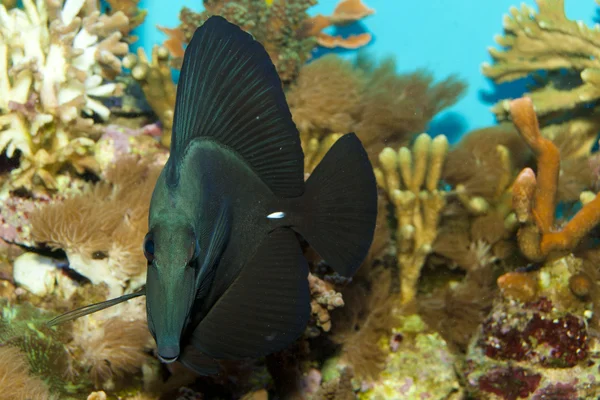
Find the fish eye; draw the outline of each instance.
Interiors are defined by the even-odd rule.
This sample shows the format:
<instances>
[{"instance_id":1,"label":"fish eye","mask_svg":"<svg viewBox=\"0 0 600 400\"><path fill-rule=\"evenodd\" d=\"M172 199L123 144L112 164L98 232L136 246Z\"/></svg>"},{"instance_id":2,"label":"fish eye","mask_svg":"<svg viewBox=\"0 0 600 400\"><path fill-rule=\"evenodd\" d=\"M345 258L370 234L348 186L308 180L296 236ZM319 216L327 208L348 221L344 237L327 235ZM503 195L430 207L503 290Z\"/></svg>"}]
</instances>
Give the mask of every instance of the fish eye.
<instances>
[{"instance_id":1,"label":"fish eye","mask_svg":"<svg viewBox=\"0 0 600 400\"><path fill-rule=\"evenodd\" d=\"M148 233L147 233L144 239L143 248L144 254L146 258L151 263L154 259L154 250L155 252L153 236L151 232L150 232Z\"/></svg>"}]
</instances>

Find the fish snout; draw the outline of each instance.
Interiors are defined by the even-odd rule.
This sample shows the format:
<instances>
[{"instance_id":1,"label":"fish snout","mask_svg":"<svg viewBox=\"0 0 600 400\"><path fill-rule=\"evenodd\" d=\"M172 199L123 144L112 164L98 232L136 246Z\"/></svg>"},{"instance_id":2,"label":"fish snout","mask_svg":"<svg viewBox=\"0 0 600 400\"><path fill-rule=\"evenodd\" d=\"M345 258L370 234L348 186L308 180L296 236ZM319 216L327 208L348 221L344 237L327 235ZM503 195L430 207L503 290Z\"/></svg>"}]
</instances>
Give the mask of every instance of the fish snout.
<instances>
[{"instance_id":1,"label":"fish snout","mask_svg":"<svg viewBox=\"0 0 600 400\"><path fill-rule=\"evenodd\" d=\"M158 357L162 362L167 363L171 363L177 360L180 354L180 349L179 345L170 345L168 346L160 346L158 349Z\"/></svg>"}]
</instances>

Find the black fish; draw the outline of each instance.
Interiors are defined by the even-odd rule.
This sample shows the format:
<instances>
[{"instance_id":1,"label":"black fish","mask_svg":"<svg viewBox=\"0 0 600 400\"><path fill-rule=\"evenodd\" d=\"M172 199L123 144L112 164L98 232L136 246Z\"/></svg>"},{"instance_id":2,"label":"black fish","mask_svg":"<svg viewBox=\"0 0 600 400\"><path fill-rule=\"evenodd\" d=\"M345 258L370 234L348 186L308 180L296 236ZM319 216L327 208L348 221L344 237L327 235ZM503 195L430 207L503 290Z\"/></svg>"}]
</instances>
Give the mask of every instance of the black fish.
<instances>
[{"instance_id":1,"label":"black fish","mask_svg":"<svg viewBox=\"0 0 600 400\"><path fill-rule=\"evenodd\" d=\"M185 52L177 93L170 157L157 182L150 205L149 231L144 240L144 251L149 262L146 287L148 326L157 343L159 358L165 362L179 361L201 374L218 372L217 360L261 357L286 347L303 333L310 315L310 299L307 262L303 256L296 233L304 237L335 271L345 276L352 276L365 257L372 241L377 213L377 193L374 175L367 154L355 134L346 134L337 141L305 183L303 171L304 158L297 130L292 120L276 70L264 48L247 33L219 16L213 16L197 29ZM144 290L70 313L50 322L56 324L143 294Z\"/></svg>"}]
</instances>

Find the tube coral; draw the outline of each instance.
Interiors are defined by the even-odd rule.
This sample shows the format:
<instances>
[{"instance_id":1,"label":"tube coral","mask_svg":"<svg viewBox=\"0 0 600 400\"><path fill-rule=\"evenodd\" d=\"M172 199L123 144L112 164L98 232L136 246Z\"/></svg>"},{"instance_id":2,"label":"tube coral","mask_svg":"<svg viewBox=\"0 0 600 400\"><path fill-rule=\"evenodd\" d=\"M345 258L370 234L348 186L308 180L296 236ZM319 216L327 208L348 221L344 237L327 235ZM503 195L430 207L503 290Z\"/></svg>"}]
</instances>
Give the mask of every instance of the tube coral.
<instances>
[{"instance_id":1,"label":"tube coral","mask_svg":"<svg viewBox=\"0 0 600 400\"><path fill-rule=\"evenodd\" d=\"M398 267L400 272L400 290L402 302L406 304L412 301L416 295L416 285L427 256L431 253L433 243L437 235L440 214L446 203L446 193L438 188L442 168L448 149L448 142L446 137L442 135L433 139L426 134L421 134L416 140L412 149L403 147L396 151L388 147L381 152L379 157L381 169L376 168L375 173L378 185L383 189L394 208L396 220L396 251Z\"/></svg>"},{"instance_id":2,"label":"tube coral","mask_svg":"<svg viewBox=\"0 0 600 400\"><path fill-rule=\"evenodd\" d=\"M72 164L79 172L89 167L89 158L83 157L90 151L93 141L86 136L94 132L93 121L81 115L95 115L105 120L110 114L109 109L93 97L113 95L118 87L113 83L104 83L105 78L111 79L121 72L121 63L118 57L127 54L128 45L122 41L121 29L128 25L128 19L123 13L117 12L111 16L101 15L94 2L76 1L41 1L23 0L24 9L16 8L7 10L0 4L0 92L4 94L0 99L0 152L6 152L8 158L20 153L21 166L12 172L16 187L32 188L32 181L36 176L46 187L55 188L53 177L64 164Z\"/></svg>"},{"instance_id":3,"label":"tube coral","mask_svg":"<svg viewBox=\"0 0 600 400\"><path fill-rule=\"evenodd\" d=\"M553 251L572 250L585 235L600 222L600 194L585 203L582 208L562 229L558 229L554 226L557 201L557 193L560 165L560 154L555 144L541 135L535 111L531 99L525 97L510 102L510 110L514 123L522 137L535 154L537 161L537 174L528 168L524 169L517 178L513 186L513 204L518 220L522 225L519 231L518 237L521 250L526 257L533 261L542 261Z\"/></svg>"}]
</instances>

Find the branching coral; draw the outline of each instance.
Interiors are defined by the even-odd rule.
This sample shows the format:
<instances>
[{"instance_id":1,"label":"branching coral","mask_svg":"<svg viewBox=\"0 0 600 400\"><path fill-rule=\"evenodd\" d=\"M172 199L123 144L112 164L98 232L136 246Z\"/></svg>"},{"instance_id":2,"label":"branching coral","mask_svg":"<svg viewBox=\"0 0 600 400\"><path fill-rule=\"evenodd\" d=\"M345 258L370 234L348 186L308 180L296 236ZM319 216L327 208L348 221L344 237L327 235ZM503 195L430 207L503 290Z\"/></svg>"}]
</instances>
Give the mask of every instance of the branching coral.
<instances>
[{"instance_id":1,"label":"branching coral","mask_svg":"<svg viewBox=\"0 0 600 400\"><path fill-rule=\"evenodd\" d=\"M541 87L537 87L528 94L535 105L536 111L540 117L551 113L568 111L600 99L600 31L586 26L583 22L570 20L566 17L564 9L564 0L536 0L540 12L524 4L519 9L515 7L510 9L510 14L504 17L504 36L497 36L496 41L504 50L489 49L495 64L484 64L482 68L484 74L499 83L515 80L543 70L548 71L549 77L541 80ZM573 78L568 86L561 82L561 70L566 70L573 74L579 75L580 83L573 88ZM494 112L501 118L507 118L509 111L509 100L505 100L494 106Z\"/></svg>"},{"instance_id":2,"label":"branching coral","mask_svg":"<svg viewBox=\"0 0 600 400\"><path fill-rule=\"evenodd\" d=\"M371 155L374 156L386 146L407 144L413 135L423 131L428 123L435 114L454 103L464 91L465 85L454 76L434 85L432 75L425 71L418 71L410 74L400 75L396 73L396 64L391 58L378 65L365 58L359 57L356 63L345 61L335 56L331 55L319 59L303 67L296 81L287 93L287 98L293 118L301 133L319 139L328 134L340 132L356 132Z\"/></svg>"},{"instance_id":3,"label":"branching coral","mask_svg":"<svg viewBox=\"0 0 600 400\"><path fill-rule=\"evenodd\" d=\"M106 120L110 113L109 109L95 98L114 94L118 87L113 83L104 84L103 78L114 78L121 70L121 63L118 57L127 54L128 45L122 41L121 30L130 24L127 18L121 11L109 16L101 15L94 2L38 0L35 5L32 0L23 0L24 10L14 8L8 11L0 4L0 92L4 94L0 99L0 151L11 157L19 150L21 157L21 167L12 171L18 186L32 187L34 177L39 179L46 187L54 187L53 177L63 165L70 164L80 171L91 166L85 156L90 150L93 141L85 137L94 132L93 121L86 118L81 114L95 115Z\"/></svg>"},{"instance_id":4,"label":"branching coral","mask_svg":"<svg viewBox=\"0 0 600 400\"><path fill-rule=\"evenodd\" d=\"M111 298L121 294L126 290L133 291L145 282L146 261L140 247L147 228L147 218L150 199L160 168L133 158L127 158L118 162L106 172L105 181L99 183L80 194L44 206L33 212L30 216L33 237L36 241L66 251L70 267L96 284L104 283L108 285Z\"/></svg>"},{"instance_id":5,"label":"branching coral","mask_svg":"<svg viewBox=\"0 0 600 400\"><path fill-rule=\"evenodd\" d=\"M589 231L600 222L600 194L585 202L581 210L561 228L555 227L555 217L557 202L557 190L560 166L560 156L559 151L555 144L541 135L535 111L531 99L526 97L515 100L510 103L510 110L512 118L519 132L527 144L533 151L537 159L537 174L528 168L524 169L517 178L513 186L513 205L518 221L522 224L518 233L519 245L524 255L532 261L542 261L553 251L571 251Z\"/></svg>"},{"instance_id":6,"label":"branching coral","mask_svg":"<svg viewBox=\"0 0 600 400\"><path fill-rule=\"evenodd\" d=\"M400 273L400 291L403 303L409 303L415 298L417 282L426 259L432 250L432 245L437 235L440 214L446 203L446 193L438 189L441 172L448 149L448 142L446 137L442 135L432 139L426 134L421 134L416 140L412 149L403 146L397 152L388 146L379 155L381 169L375 169L378 185L385 190L388 198L393 205L396 219L396 253L398 266Z\"/></svg>"},{"instance_id":7,"label":"branching coral","mask_svg":"<svg viewBox=\"0 0 600 400\"><path fill-rule=\"evenodd\" d=\"M140 0L106 0L110 7L110 15L119 12L125 13L129 21L128 25L124 26L122 31L123 35L127 35L135 28L143 23L147 14L147 10L142 10L137 7ZM129 37L127 42L131 43L138 39L135 37Z\"/></svg>"}]
</instances>

